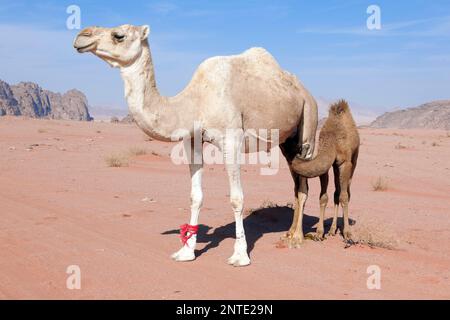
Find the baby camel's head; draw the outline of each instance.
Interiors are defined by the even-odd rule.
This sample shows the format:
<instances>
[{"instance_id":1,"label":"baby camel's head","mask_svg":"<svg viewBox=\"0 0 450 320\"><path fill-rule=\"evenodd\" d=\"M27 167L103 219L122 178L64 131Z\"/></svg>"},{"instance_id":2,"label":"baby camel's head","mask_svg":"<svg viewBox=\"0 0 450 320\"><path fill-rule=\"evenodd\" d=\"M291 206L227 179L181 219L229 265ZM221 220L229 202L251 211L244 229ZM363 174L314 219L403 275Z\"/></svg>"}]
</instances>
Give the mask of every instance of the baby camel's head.
<instances>
[{"instance_id":1,"label":"baby camel's head","mask_svg":"<svg viewBox=\"0 0 450 320\"><path fill-rule=\"evenodd\" d=\"M77 36L74 41L73 46L79 53L90 52L102 59L114 67L125 67L130 65L141 55L143 46L149 34L150 30L149 26L135 26L127 24L112 28L89 27L82 30Z\"/></svg>"}]
</instances>

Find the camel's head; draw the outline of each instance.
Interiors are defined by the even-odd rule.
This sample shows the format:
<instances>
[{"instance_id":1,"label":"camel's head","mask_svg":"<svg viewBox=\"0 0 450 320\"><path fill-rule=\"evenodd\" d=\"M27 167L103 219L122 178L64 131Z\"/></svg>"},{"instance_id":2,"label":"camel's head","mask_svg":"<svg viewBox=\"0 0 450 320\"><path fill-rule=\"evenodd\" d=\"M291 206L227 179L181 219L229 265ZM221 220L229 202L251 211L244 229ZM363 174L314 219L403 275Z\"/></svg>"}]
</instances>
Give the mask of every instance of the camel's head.
<instances>
[{"instance_id":1,"label":"camel's head","mask_svg":"<svg viewBox=\"0 0 450 320\"><path fill-rule=\"evenodd\" d=\"M90 52L104 60L114 67L123 67L131 65L141 54L143 45L145 43L151 29L146 25L142 26L124 25L112 28L89 27L82 30L77 36L74 41L73 46L79 53Z\"/></svg>"}]
</instances>

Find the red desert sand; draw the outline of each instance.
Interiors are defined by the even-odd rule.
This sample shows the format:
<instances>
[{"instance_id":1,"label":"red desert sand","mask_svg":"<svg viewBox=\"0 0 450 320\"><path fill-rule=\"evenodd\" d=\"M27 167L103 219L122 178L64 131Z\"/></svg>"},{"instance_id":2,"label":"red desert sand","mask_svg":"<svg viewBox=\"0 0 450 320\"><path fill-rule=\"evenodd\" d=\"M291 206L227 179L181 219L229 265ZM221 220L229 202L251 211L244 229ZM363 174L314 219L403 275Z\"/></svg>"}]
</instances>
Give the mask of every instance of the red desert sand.
<instances>
[{"instance_id":1,"label":"red desert sand","mask_svg":"<svg viewBox=\"0 0 450 320\"><path fill-rule=\"evenodd\" d=\"M450 299L450 251L450 137L445 131L360 129L361 141L360 157L353 181L350 215L355 233L373 244L390 248L359 244L346 248L340 235L321 242L306 241L300 249L287 249L279 240L290 226L292 211L286 204L293 201L292 181L283 158L279 174L272 176L260 176L259 166L245 165L242 172L245 195L245 224L252 263L249 267L235 268L225 263L233 248L234 220L228 197L228 184L223 165L206 165L204 179L205 202L201 213L197 261L181 263L171 260L169 255L179 249L178 227L189 220L190 179L187 165L173 165L169 156L173 144L148 141L135 125L77 122L1 117L0 124L0 298L23 299L129 299L383 299ZM318 196L319 179L312 179L304 219L305 233L314 229L319 210ZM81 289L67 290L67 267L75 264L81 269ZM367 268L374 265L381 269L381 288L369 290ZM110 156L120 157L122 167L109 167ZM332 205L331 199L327 210L326 233L331 223ZM375 183L380 177L385 191L374 191Z\"/></svg>"}]
</instances>

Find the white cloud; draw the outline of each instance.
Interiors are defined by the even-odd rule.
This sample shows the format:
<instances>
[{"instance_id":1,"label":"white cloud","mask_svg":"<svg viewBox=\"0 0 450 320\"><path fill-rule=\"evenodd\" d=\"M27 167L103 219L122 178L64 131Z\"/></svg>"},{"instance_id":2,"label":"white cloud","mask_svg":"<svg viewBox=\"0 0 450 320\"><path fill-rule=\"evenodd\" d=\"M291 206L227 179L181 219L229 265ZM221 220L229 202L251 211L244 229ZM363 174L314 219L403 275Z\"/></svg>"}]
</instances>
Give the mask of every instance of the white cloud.
<instances>
[{"instance_id":1,"label":"white cloud","mask_svg":"<svg viewBox=\"0 0 450 320\"><path fill-rule=\"evenodd\" d=\"M175 4L170 2L164 1L165 2L161 2L150 4L149 7L152 11L156 12L156 13L165 15L172 12L180 8Z\"/></svg>"},{"instance_id":2,"label":"white cloud","mask_svg":"<svg viewBox=\"0 0 450 320\"><path fill-rule=\"evenodd\" d=\"M307 27L298 29L296 32L300 34L312 34L335 35L375 36L403 36L426 37L450 37L450 17L448 16L433 18L404 21L386 24L382 23L382 30L368 30L365 25L348 27Z\"/></svg>"}]
</instances>

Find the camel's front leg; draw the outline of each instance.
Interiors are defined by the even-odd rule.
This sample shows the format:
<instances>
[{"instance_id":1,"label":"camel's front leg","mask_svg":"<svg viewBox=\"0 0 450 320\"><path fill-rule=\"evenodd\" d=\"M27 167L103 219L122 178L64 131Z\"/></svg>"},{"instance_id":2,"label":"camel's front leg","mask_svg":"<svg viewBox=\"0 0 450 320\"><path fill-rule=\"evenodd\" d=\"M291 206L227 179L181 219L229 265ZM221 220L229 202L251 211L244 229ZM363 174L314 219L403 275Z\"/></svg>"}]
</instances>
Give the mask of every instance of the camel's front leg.
<instances>
[{"instance_id":1,"label":"camel's front leg","mask_svg":"<svg viewBox=\"0 0 450 320\"><path fill-rule=\"evenodd\" d=\"M189 224L182 226L182 233L183 247L178 251L172 255L172 258L177 261L190 261L195 259L195 254L194 252L196 244L197 237L198 219L201 206L203 201L202 182L203 164L189 164L191 179L191 218Z\"/></svg>"}]
</instances>

